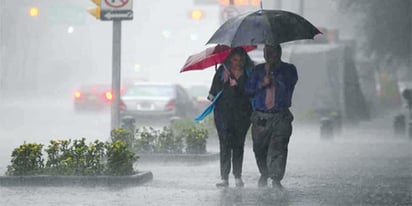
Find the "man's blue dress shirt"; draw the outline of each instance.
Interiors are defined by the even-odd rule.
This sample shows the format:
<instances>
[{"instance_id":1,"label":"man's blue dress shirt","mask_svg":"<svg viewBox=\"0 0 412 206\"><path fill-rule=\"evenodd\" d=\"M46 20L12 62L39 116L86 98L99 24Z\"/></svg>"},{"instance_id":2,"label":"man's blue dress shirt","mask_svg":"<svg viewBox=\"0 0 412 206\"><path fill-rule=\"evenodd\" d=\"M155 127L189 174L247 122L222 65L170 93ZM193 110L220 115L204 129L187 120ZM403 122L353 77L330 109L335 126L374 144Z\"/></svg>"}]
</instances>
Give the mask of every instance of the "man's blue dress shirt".
<instances>
[{"instance_id":1,"label":"man's blue dress shirt","mask_svg":"<svg viewBox=\"0 0 412 206\"><path fill-rule=\"evenodd\" d=\"M265 64L261 64L257 65L250 75L248 80L245 86L245 92L253 97L251 100L254 111L264 111L268 112L273 111L289 108L292 102L292 98L296 82L297 82L298 78L296 67L292 64L281 62L274 67L269 74L275 84L275 103L273 108L267 108L265 104L266 92L266 87L262 87L261 83L263 79L266 74L264 67Z\"/></svg>"}]
</instances>

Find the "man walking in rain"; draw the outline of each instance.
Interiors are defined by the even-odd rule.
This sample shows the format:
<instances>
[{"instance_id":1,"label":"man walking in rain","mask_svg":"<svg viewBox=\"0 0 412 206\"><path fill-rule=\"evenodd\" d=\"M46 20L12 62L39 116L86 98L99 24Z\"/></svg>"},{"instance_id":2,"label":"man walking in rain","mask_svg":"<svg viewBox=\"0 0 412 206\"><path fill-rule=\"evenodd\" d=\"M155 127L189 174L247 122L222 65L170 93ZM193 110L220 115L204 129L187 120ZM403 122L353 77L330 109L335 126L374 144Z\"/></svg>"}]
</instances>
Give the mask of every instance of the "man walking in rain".
<instances>
[{"instance_id":1,"label":"man walking in rain","mask_svg":"<svg viewBox=\"0 0 412 206\"><path fill-rule=\"evenodd\" d=\"M253 113L251 117L252 129L253 149L259 171L261 175L258 182L258 187L266 187L268 178L272 178L272 187L282 189L281 181L284 177L286 165L289 141L292 131L293 114L288 110L291 105L294 88L298 78L296 67L292 64L286 63L281 61L282 49L280 45L270 46L272 45L265 45L264 50L264 57L266 62L256 66L248 80L245 90L252 98Z\"/></svg>"}]
</instances>

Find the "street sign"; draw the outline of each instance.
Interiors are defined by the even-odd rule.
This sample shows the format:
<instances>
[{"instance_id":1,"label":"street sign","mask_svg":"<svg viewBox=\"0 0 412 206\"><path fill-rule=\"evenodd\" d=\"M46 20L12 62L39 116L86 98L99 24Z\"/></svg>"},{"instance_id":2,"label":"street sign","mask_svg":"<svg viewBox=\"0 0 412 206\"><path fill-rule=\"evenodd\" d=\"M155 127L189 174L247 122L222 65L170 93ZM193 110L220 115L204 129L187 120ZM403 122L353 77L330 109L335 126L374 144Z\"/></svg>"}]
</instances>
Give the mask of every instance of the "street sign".
<instances>
[{"instance_id":1,"label":"street sign","mask_svg":"<svg viewBox=\"0 0 412 206\"><path fill-rule=\"evenodd\" d=\"M101 0L101 9L102 11L107 10L133 10L132 0Z\"/></svg>"},{"instance_id":2,"label":"street sign","mask_svg":"<svg viewBox=\"0 0 412 206\"><path fill-rule=\"evenodd\" d=\"M105 21L116 20L132 20L133 18L133 9L132 0L101 0L101 20Z\"/></svg>"},{"instance_id":3,"label":"street sign","mask_svg":"<svg viewBox=\"0 0 412 206\"><path fill-rule=\"evenodd\" d=\"M101 20L107 21L114 20L132 20L133 18L133 11L131 10L102 10L101 13Z\"/></svg>"}]
</instances>

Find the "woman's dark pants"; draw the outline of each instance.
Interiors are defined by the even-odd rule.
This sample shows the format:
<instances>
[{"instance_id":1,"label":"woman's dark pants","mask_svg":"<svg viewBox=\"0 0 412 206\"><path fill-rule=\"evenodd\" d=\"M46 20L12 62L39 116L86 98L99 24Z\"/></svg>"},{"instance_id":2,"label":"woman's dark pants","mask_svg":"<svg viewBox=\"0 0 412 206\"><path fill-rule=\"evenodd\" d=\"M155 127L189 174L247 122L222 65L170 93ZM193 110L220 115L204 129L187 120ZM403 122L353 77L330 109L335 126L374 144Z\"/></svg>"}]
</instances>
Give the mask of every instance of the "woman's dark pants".
<instances>
[{"instance_id":1,"label":"woman's dark pants","mask_svg":"<svg viewBox=\"0 0 412 206\"><path fill-rule=\"evenodd\" d=\"M250 126L250 120L246 119L243 121L225 121L220 112L214 112L214 117L215 123L219 138L220 150L220 172L222 180L228 180L231 168L231 164L233 164L233 174L235 178L241 178L242 172L243 158L244 150L244 146L246 134Z\"/></svg>"}]
</instances>

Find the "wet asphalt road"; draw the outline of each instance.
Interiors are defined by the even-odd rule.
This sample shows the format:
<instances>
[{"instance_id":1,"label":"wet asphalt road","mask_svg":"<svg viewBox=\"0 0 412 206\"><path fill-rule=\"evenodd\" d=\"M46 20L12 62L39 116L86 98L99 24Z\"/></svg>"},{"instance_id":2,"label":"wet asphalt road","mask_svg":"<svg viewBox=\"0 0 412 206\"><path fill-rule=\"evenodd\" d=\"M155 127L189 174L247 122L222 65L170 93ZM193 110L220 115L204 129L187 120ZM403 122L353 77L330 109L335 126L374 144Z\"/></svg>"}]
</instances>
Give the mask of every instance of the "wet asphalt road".
<instances>
[{"instance_id":1,"label":"wet asphalt road","mask_svg":"<svg viewBox=\"0 0 412 206\"><path fill-rule=\"evenodd\" d=\"M152 182L138 187L118 188L95 187L91 188L77 187L0 187L0 205L180 205L378 205L412 205L412 141L404 137L393 137L391 127L392 116L386 116L349 128L344 128L341 135L329 140L320 140L318 127L296 124L290 143L287 169L283 184L286 190L280 191L269 188L257 188L258 171L254 160L249 138L246 146L243 173L245 188L235 188L233 184L234 180L230 178L230 187L226 189L217 189L214 184L219 180L219 170L218 161L190 163L186 162L152 163L137 163L137 170L151 170L155 178ZM25 141L47 142L51 137L74 138L87 137L107 140L109 124L109 114L104 112L95 114L75 114L65 101L48 106L38 103L34 104L18 103L0 106L1 117L0 136L0 173L4 175L12 149ZM217 152L218 148L215 139L210 139L208 147L208 152Z\"/></svg>"}]
</instances>

